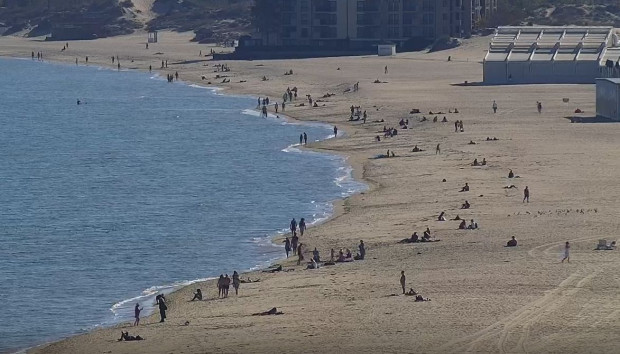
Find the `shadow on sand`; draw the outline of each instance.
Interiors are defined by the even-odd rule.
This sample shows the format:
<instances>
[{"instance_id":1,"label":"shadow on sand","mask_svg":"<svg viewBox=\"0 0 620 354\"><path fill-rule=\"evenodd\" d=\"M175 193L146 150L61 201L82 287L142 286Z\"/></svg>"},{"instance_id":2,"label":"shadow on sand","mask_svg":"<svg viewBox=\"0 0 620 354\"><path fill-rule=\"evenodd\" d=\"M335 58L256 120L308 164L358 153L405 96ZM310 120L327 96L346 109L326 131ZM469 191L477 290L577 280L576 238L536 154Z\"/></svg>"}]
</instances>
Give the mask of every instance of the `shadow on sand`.
<instances>
[{"instance_id":1,"label":"shadow on sand","mask_svg":"<svg viewBox=\"0 0 620 354\"><path fill-rule=\"evenodd\" d=\"M568 120L572 123L620 123L620 121L616 121L609 119L597 116L587 116L583 117L577 116L565 116L564 118Z\"/></svg>"}]
</instances>

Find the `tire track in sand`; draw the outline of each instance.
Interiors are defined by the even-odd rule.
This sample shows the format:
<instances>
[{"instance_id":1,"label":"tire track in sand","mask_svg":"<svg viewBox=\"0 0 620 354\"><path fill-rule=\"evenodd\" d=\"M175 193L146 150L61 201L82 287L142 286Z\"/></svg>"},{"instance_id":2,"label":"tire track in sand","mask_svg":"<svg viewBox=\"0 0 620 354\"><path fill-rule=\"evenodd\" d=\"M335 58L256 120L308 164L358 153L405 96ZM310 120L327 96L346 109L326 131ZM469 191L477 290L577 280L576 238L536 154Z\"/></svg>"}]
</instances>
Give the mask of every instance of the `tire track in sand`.
<instances>
[{"instance_id":1,"label":"tire track in sand","mask_svg":"<svg viewBox=\"0 0 620 354\"><path fill-rule=\"evenodd\" d=\"M497 347L499 354L514 351L527 353L527 345L531 328L540 318L562 306L568 298L572 297L597 276L602 271L584 263L581 268L572 273L555 288L546 292L542 297L529 304L497 322L475 333L447 343L439 348L439 352L451 352L456 353L480 351L480 345L499 336ZM550 251L558 248L558 241L538 246L527 252L533 259L542 257L541 261L550 257ZM509 340L514 333L519 336L514 348L509 348ZM572 243L580 241L595 240L599 237L590 237L568 240Z\"/></svg>"}]
</instances>

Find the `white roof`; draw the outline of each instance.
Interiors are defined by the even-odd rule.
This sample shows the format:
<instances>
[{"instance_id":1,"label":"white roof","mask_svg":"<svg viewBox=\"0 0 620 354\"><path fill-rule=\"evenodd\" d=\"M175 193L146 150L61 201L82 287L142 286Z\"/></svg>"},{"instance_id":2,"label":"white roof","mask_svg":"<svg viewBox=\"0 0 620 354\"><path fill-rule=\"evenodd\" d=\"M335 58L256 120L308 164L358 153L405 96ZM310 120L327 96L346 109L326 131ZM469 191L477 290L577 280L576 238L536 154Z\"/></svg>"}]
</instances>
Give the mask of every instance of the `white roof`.
<instances>
[{"instance_id":1,"label":"white roof","mask_svg":"<svg viewBox=\"0 0 620 354\"><path fill-rule=\"evenodd\" d=\"M610 43L613 29L612 27L548 26L506 26L497 28L484 61L553 61L557 60L564 61L603 61L608 43Z\"/></svg>"}]
</instances>

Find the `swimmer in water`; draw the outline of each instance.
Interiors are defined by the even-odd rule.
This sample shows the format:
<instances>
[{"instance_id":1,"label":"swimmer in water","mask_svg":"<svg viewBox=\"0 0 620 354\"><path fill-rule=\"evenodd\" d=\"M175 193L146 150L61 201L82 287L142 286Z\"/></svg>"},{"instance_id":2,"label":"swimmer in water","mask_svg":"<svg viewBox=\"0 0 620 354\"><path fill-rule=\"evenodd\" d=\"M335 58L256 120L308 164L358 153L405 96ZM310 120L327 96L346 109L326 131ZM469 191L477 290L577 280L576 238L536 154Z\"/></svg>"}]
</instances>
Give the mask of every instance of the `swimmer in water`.
<instances>
[{"instance_id":1,"label":"swimmer in water","mask_svg":"<svg viewBox=\"0 0 620 354\"><path fill-rule=\"evenodd\" d=\"M81 102L78 98L77 103L78 106L79 104L80 106Z\"/></svg>"}]
</instances>

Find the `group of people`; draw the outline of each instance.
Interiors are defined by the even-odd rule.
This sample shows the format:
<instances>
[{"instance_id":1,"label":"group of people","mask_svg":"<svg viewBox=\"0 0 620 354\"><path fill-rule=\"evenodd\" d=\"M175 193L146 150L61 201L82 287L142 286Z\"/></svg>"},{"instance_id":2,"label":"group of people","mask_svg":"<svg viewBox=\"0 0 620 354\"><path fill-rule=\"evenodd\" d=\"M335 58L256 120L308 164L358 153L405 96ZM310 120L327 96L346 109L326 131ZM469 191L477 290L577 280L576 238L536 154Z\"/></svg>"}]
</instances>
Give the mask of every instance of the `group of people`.
<instances>
[{"instance_id":1,"label":"group of people","mask_svg":"<svg viewBox=\"0 0 620 354\"><path fill-rule=\"evenodd\" d=\"M231 282L231 278L226 274L221 274L219 278L217 283L218 291L218 298L228 298L229 289ZM239 274L234 270L232 277L232 284L235 290L235 295L238 295L238 291L240 284ZM202 295L200 292L200 294L202 300Z\"/></svg>"}]
</instances>

